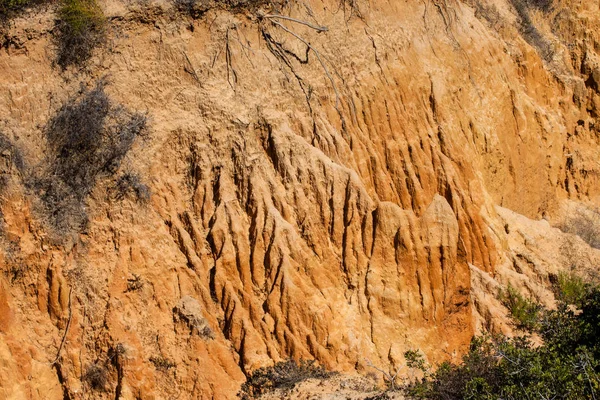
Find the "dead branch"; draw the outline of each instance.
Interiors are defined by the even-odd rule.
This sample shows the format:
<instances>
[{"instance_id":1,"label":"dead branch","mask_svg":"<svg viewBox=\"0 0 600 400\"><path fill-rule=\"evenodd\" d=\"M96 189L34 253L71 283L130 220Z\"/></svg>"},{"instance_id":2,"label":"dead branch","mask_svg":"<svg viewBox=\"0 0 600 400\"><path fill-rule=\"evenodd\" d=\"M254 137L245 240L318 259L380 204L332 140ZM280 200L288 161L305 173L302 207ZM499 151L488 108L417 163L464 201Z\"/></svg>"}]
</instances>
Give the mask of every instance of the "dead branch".
<instances>
[{"instance_id":1,"label":"dead branch","mask_svg":"<svg viewBox=\"0 0 600 400\"><path fill-rule=\"evenodd\" d=\"M68 304L69 310L69 316L66 328L64 333L59 347L55 358L51 363L51 365L55 365L58 361L60 357L60 354L64 345L70 326L72 318L72 288L71 286L69 293L69 300Z\"/></svg>"},{"instance_id":2,"label":"dead branch","mask_svg":"<svg viewBox=\"0 0 600 400\"><path fill-rule=\"evenodd\" d=\"M401 368L398 368L393 376L391 372L387 372L377 367L373 364L371 362L369 359L366 359L367 365L368 366L374 369L383 374L385 380L386 380L390 383L392 390L395 390L396 388L395 384L397 377L401 370Z\"/></svg>"}]
</instances>

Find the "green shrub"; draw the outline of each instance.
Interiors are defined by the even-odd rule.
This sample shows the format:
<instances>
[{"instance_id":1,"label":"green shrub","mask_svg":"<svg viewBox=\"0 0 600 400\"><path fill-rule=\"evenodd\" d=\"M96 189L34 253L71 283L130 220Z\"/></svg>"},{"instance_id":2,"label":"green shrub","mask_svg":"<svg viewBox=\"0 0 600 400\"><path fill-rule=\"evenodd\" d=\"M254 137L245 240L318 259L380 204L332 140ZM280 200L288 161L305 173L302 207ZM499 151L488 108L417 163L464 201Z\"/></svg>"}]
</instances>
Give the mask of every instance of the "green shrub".
<instances>
[{"instance_id":1,"label":"green shrub","mask_svg":"<svg viewBox=\"0 0 600 400\"><path fill-rule=\"evenodd\" d=\"M414 398L441 400L484 399L560 399L575 400L600 398L600 287L593 287L586 291L581 300L581 312L576 313L565 303L560 301L556 310L541 310L541 319L535 330L543 340L542 345L533 345L527 336L511 338L502 336L474 338L469 351L458 366L445 362L432 374L406 387L406 393Z\"/></svg>"},{"instance_id":2,"label":"green shrub","mask_svg":"<svg viewBox=\"0 0 600 400\"><path fill-rule=\"evenodd\" d=\"M105 25L106 21L102 11L95 0L64 0L58 12L58 18L57 22L58 34L56 37L57 51L57 62L60 67L65 70L70 64L81 68L91 56L95 48L105 41Z\"/></svg>"},{"instance_id":3,"label":"green shrub","mask_svg":"<svg viewBox=\"0 0 600 400\"><path fill-rule=\"evenodd\" d=\"M524 297L514 288L509 284L506 290L500 293L500 298L505 306L509 309L511 316L518 328L530 330L535 328L539 320L539 314L542 307L537 303Z\"/></svg>"},{"instance_id":4,"label":"green shrub","mask_svg":"<svg viewBox=\"0 0 600 400\"><path fill-rule=\"evenodd\" d=\"M404 357L406 361L406 364L409 369L417 370L425 373L428 368L427 364L422 353L417 350L409 350L404 353Z\"/></svg>"},{"instance_id":5,"label":"green shrub","mask_svg":"<svg viewBox=\"0 0 600 400\"><path fill-rule=\"evenodd\" d=\"M578 327L581 332L581 339L579 344L586 346L592 350L596 360L600 363L600 287L597 286L587 292L581 303L581 314L576 317L576 321L580 323Z\"/></svg>"},{"instance_id":6,"label":"green shrub","mask_svg":"<svg viewBox=\"0 0 600 400\"><path fill-rule=\"evenodd\" d=\"M589 284L587 284L583 278L571 272L568 273L564 272L559 272L555 286L556 295L559 300L567 304L574 305L579 308L582 306L582 302L584 299L589 288Z\"/></svg>"}]
</instances>

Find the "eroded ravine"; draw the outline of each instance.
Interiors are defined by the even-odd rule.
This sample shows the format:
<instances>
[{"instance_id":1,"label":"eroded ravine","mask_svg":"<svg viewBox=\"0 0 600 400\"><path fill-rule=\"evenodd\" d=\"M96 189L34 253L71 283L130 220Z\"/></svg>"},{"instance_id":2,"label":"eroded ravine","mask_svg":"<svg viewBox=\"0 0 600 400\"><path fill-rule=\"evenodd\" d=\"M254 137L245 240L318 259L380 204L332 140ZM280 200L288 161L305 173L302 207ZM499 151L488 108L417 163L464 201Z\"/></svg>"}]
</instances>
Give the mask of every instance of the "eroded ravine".
<instances>
[{"instance_id":1,"label":"eroded ravine","mask_svg":"<svg viewBox=\"0 0 600 400\"><path fill-rule=\"evenodd\" d=\"M395 369L404 363L404 350L421 348L431 362L458 358L477 329L507 330L506 317L495 291L508 281L551 303L547 277L567 263L552 256L565 236L538 218L559 221L567 199L585 204L597 201L598 108L600 104L599 5L555 1L549 10L516 7L514 2L411 1L358 3L360 15L348 13L350 2L325 1L285 7L286 15L328 29L325 33L289 20L274 20L255 10L233 12L214 7L196 21L175 12L171 3L127 4L115 1L100 3L110 22L109 47L99 49L86 70L61 72L52 66L52 8L27 14L8 25L0 59L2 158L2 274L0 281L0 391L9 398L233 398L246 373L287 357L316 359L328 368L346 372L369 372L368 363ZM82 84L92 88L103 77L110 102L147 116L147 129L133 143L114 174L101 175L83 204L90 223L83 230L58 233L52 230L29 183L48 159L47 124ZM96 369L105 376L104 389L93 388L88 376ZM522 35L524 23L534 24L542 40ZM127 175L131 190L115 196L120 178ZM151 193L148 201L138 201L143 186ZM578 243L593 263L598 254Z\"/></svg>"}]
</instances>

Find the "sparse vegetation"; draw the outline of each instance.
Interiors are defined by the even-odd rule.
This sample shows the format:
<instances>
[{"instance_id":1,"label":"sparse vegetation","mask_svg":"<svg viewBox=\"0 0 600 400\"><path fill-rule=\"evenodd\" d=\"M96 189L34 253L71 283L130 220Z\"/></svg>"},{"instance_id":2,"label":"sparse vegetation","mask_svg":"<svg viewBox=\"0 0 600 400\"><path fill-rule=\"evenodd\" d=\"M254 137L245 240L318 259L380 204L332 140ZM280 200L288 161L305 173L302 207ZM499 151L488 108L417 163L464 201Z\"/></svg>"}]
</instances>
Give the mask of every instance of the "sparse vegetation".
<instances>
[{"instance_id":1,"label":"sparse vegetation","mask_svg":"<svg viewBox=\"0 0 600 400\"><path fill-rule=\"evenodd\" d=\"M7 270L6 269L5 274L11 284L14 284L20 281L24 278L28 268L27 265L21 262L15 262L11 263Z\"/></svg>"},{"instance_id":2,"label":"sparse vegetation","mask_svg":"<svg viewBox=\"0 0 600 400\"><path fill-rule=\"evenodd\" d=\"M552 0L510 0L517 13L520 21L520 30L523 37L528 43L536 49L541 58L547 62L551 61L554 55L554 51L551 44L536 27L531 18L530 9L533 7L544 10L548 10L552 4Z\"/></svg>"},{"instance_id":3,"label":"sparse vegetation","mask_svg":"<svg viewBox=\"0 0 600 400\"><path fill-rule=\"evenodd\" d=\"M105 25L106 21L103 12L95 0L62 0L62 4L58 12L58 18L57 23L58 33L56 37L57 53L57 63L63 70L72 65L78 67L82 67L91 56L94 49L99 45L105 41Z\"/></svg>"},{"instance_id":4,"label":"sparse vegetation","mask_svg":"<svg viewBox=\"0 0 600 400\"><path fill-rule=\"evenodd\" d=\"M212 0L173 0L176 9L181 12L189 15L193 18L199 18L212 8L218 7L232 11L248 11L255 12L259 7L268 6L275 9L279 9L287 3L287 0Z\"/></svg>"},{"instance_id":5,"label":"sparse vegetation","mask_svg":"<svg viewBox=\"0 0 600 400\"><path fill-rule=\"evenodd\" d=\"M277 363L270 367L261 368L253 372L242 386L238 396L242 399L247 400L278 389L285 391L291 390L299 383L308 379L325 379L331 377L333 373L325 370L322 366L317 366L314 360L302 360L299 362L290 359Z\"/></svg>"},{"instance_id":6,"label":"sparse vegetation","mask_svg":"<svg viewBox=\"0 0 600 400\"><path fill-rule=\"evenodd\" d=\"M13 177L14 176L18 175L24 171L24 161L20 150L15 146L13 144L10 139L0 132L0 196L9 187ZM1 207L2 200L0 197L0 238L2 237L4 230L4 216Z\"/></svg>"},{"instance_id":7,"label":"sparse vegetation","mask_svg":"<svg viewBox=\"0 0 600 400\"><path fill-rule=\"evenodd\" d=\"M15 12L18 10L22 9L28 5L29 0L0 0L0 14L3 18L7 18L10 14Z\"/></svg>"},{"instance_id":8,"label":"sparse vegetation","mask_svg":"<svg viewBox=\"0 0 600 400\"><path fill-rule=\"evenodd\" d=\"M495 4L491 3L492 4L482 2L481 0L468 0L465 2L475 9L475 17L485 20L491 28L497 29L500 25L502 21L502 18Z\"/></svg>"},{"instance_id":9,"label":"sparse vegetation","mask_svg":"<svg viewBox=\"0 0 600 400\"><path fill-rule=\"evenodd\" d=\"M339 0L339 6L343 11L347 21L348 21L353 17L357 17L360 19L364 19L360 9L358 0Z\"/></svg>"},{"instance_id":10,"label":"sparse vegetation","mask_svg":"<svg viewBox=\"0 0 600 400\"><path fill-rule=\"evenodd\" d=\"M118 364L119 358L123 356L126 352L125 346L121 343L117 343L116 345L110 347L107 354L109 362L112 364L117 368Z\"/></svg>"},{"instance_id":11,"label":"sparse vegetation","mask_svg":"<svg viewBox=\"0 0 600 400\"><path fill-rule=\"evenodd\" d=\"M133 274L133 278L129 278L127 281L127 287L126 292L130 292L135 291L142 289L144 285L144 281L142 279L139 275Z\"/></svg>"},{"instance_id":12,"label":"sparse vegetation","mask_svg":"<svg viewBox=\"0 0 600 400\"><path fill-rule=\"evenodd\" d=\"M429 368L422 353L417 350L409 350L404 353L405 358L407 367L411 370L416 371L420 371L425 374Z\"/></svg>"},{"instance_id":13,"label":"sparse vegetation","mask_svg":"<svg viewBox=\"0 0 600 400\"><path fill-rule=\"evenodd\" d=\"M527 0L527 4L532 7L534 7L544 12L548 12L551 10L554 3L554 0Z\"/></svg>"},{"instance_id":14,"label":"sparse vegetation","mask_svg":"<svg viewBox=\"0 0 600 400\"><path fill-rule=\"evenodd\" d=\"M84 202L99 178L114 174L136 139L145 130L146 118L143 114L132 113L120 106L112 104L104 90L104 82L100 81L92 90L82 90L80 95L70 99L61 107L45 129L49 150L45 165L34 178L30 179L29 185L41 200L43 211L52 226L60 233L83 229L87 223L87 215L85 211Z\"/></svg>"},{"instance_id":15,"label":"sparse vegetation","mask_svg":"<svg viewBox=\"0 0 600 400\"><path fill-rule=\"evenodd\" d=\"M415 373L417 372L424 376L428 375L430 367L426 362L422 353L417 350L409 350L404 353L404 357L406 361L406 367L408 370L409 375L400 377L402 381L399 385L397 381L401 372L406 373L407 371L402 366L394 371L389 371L387 372L375 366L367 359L367 366L373 368L382 374L386 387L384 391L372 397L373 400L378 399L384 400L390 398L390 394L400 391L404 387L412 385L416 379Z\"/></svg>"},{"instance_id":16,"label":"sparse vegetation","mask_svg":"<svg viewBox=\"0 0 600 400\"><path fill-rule=\"evenodd\" d=\"M597 249L600 249L600 209L596 208L592 208L590 209L578 209L565 218L564 222L557 227L563 231L563 232L570 233L578 236L590 246Z\"/></svg>"},{"instance_id":17,"label":"sparse vegetation","mask_svg":"<svg viewBox=\"0 0 600 400\"><path fill-rule=\"evenodd\" d=\"M165 372L172 368L176 367L176 364L172 361L165 357L161 355L157 355L159 356L154 356L150 357L149 361L154 365L157 370Z\"/></svg>"},{"instance_id":18,"label":"sparse vegetation","mask_svg":"<svg viewBox=\"0 0 600 400\"><path fill-rule=\"evenodd\" d=\"M21 173L24 169L25 163L21 152L12 142L8 137L1 133L0 134L0 174L10 173L14 166Z\"/></svg>"},{"instance_id":19,"label":"sparse vegetation","mask_svg":"<svg viewBox=\"0 0 600 400\"><path fill-rule=\"evenodd\" d=\"M509 309L511 316L519 328L530 330L534 329L539 319L539 314L542 308L538 303L526 298L522 295L514 288L509 284L506 290L500 293L500 298L505 306Z\"/></svg>"},{"instance_id":20,"label":"sparse vegetation","mask_svg":"<svg viewBox=\"0 0 600 400\"><path fill-rule=\"evenodd\" d=\"M209 6L207 1L197 0L173 0L176 9L181 13L190 15L194 19L200 18L203 14L209 10Z\"/></svg>"},{"instance_id":21,"label":"sparse vegetation","mask_svg":"<svg viewBox=\"0 0 600 400\"><path fill-rule=\"evenodd\" d=\"M98 363L93 364L89 365L84 376L84 380L89 384L91 388L98 391L102 391L106 390L106 386L108 382L108 372L107 367Z\"/></svg>"},{"instance_id":22,"label":"sparse vegetation","mask_svg":"<svg viewBox=\"0 0 600 400\"><path fill-rule=\"evenodd\" d=\"M0 23L16 16L23 11L29 7L34 6L40 4L44 2L44 0L0 0Z\"/></svg>"}]
</instances>

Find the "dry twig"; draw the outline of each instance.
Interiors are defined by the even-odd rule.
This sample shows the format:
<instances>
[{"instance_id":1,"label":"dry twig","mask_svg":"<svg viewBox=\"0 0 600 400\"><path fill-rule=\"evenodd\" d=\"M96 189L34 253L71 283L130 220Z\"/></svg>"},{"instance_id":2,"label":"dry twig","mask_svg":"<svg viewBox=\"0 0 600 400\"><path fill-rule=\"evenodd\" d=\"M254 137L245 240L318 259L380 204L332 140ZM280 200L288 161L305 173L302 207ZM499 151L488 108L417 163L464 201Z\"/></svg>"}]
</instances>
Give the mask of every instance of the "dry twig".
<instances>
[{"instance_id":1,"label":"dry twig","mask_svg":"<svg viewBox=\"0 0 600 400\"><path fill-rule=\"evenodd\" d=\"M70 288L69 295L69 300L68 304L69 310L69 316L66 328L64 333L59 347L55 358L51 363L51 365L55 365L58 361L60 357L60 354L64 345L70 326L72 318L72 304L71 302L72 288Z\"/></svg>"}]
</instances>

